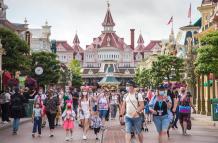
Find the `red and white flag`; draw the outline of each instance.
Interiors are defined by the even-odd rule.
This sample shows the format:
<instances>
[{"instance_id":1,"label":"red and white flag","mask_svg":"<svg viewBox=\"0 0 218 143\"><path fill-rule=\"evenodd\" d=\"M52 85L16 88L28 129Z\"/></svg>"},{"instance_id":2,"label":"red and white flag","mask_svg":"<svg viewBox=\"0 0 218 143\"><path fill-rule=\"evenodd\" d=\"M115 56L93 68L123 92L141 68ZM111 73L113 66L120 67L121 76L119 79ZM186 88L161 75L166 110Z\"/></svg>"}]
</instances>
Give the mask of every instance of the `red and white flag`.
<instances>
[{"instance_id":1,"label":"red and white flag","mask_svg":"<svg viewBox=\"0 0 218 143\"><path fill-rule=\"evenodd\" d=\"M191 18L192 14L191 2L190 5L188 13L188 18Z\"/></svg>"},{"instance_id":2,"label":"red and white flag","mask_svg":"<svg viewBox=\"0 0 218 143\"><path fill-rule=\"evenodd\" d=\"M173 16L172 16L167 24L168 25L172 23L173 23Z\"/></svg>"}]
</instances>

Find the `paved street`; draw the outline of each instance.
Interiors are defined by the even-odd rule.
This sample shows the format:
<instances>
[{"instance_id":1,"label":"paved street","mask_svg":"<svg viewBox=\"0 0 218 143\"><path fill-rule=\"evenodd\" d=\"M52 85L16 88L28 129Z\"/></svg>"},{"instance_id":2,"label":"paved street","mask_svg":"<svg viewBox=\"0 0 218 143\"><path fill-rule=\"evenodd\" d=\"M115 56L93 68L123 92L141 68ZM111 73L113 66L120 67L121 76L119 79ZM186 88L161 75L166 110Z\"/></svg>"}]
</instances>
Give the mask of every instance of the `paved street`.
<instances>
[{"instance_id":1,"label":"paved street","mask_svg":"<svg viewBox=\"0 0 218 143\"><path fill-rule=\"evenodd\" d=\"M55 136L54 138L50 138L48 137L49 131L48 133L48 128L43 129L43 133L41 138L34 138L34 139L31 137L32 123L29 122L22 125L17 136L12 136L11 133L11 129L7 129L0 131L0 143L65 143L64 139L65 135L65 134L64 130L60 127L58 127L55 131ZM206 124L202 123L198 121L193 121L193 128L191 132L190 130L191 135L186 137L182 136L180 130L175 130L171 131L171 137L169 141L169 143L186 143L184 142L193 143L217 143L218 141L218 128L216 127L209 126ZM110 126L104 133L104 138L103 142L106 143L124 143L124 133L122 127L120 127L117 120L116 121L112 121L107 124ZM153 125L149 125L148 124L149 132L144 133L144 142L151 143L157 143L157 138L154 126ZM76 143L81 143L86 142L81 140L81 129L76 126L76 128L74 134L74 139L69 142ZM92 131L90 131L88 135L89 140L85 141L88 143L95 143L95 136L94 136Z\"/></svg>"}]
</instances>

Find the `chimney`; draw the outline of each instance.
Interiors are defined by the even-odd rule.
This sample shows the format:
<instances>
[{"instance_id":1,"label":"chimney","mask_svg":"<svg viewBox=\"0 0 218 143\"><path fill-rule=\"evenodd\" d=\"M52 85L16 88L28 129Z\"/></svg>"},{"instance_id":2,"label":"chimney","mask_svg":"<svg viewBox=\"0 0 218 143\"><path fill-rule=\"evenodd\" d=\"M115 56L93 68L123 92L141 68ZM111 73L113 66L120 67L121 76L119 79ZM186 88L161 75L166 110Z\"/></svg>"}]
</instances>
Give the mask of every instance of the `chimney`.
<instances>
[{"instance_id":1,"label":"chimney","mask_svg":"<svg viewBox=\"0 0 218 143\"><path fill-rule=\"evenodd\" d=\"M135 45L133 44L135 43L134 39L134 35L135 29L130 29L131 35L131 48L134 50Z\"/></svg>"}]
</instances>

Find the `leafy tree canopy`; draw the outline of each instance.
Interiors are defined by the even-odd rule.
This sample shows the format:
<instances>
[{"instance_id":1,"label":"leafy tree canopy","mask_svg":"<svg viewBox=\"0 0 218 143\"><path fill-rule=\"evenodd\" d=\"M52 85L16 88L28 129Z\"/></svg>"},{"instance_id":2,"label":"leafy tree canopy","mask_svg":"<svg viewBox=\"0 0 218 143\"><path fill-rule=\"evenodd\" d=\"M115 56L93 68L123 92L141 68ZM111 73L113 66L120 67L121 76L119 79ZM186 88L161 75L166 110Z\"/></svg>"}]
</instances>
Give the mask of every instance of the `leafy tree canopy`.
<instances>
[{"instance_id":1,"label":"leafy tree canopy","mask_svg":"<svg viewBox=\"0 0 218 143\"><path fill-rule=\"evenodd\" d=\"M32 62L32 67L31 72L32 70L32 76L36 78L40 85L45 85L54 84L58 83L60 76L60 64L58 60L55 58L57 57L54 53L42 52L36 52L38 53L33 53L32 56L33 61ZM37 66L41 66L43 69L43 74L41 75L36 75L35 72L35 67Z\"/></svg>"},{"instance_id":2,"label":"leafy tree canopy","mask_svg":"<svg viewBox=\"0 0 218 143\"><path fill-rule=\"evenodd\" d=\"M71 72L72 80L72 85L75 87L80 87L82 84L81 70L81 66L79 61L74 59L70 62L70 63L69 67Z\"/></svg>"},{"instance_id":3,"label":"leafy tree canopy","mask_svg":"<svg viewBox=\"0 0 218 143\"><path fill-rule=\"evenodd\" d=\"M30 70L31 60L31 56L29 55L30 51L30 48L27 43L23 40L21 40L19 36L13 32L9 30L4 28L0 28L0 38L2 41L3 48L5 49L5 53L3 56L3 65L2 63L3 70L7 70L13 73L15 73L15 71L19 71L23 72L27 74Z\"/></svg>"},{"instance_id":4,"label":"leafy tree canopy","mask_svg":"<svg viewBox=\"0 0 218 143\"><path fill-rule=\"evenodd\" d=\"M218 75L218 31L217 31L210 33L202 38L201 41L201 46L197 51L197 56L195 64L196 66L196 70L195 68L196 73L201 74L206 74L213 73L217 75Z\"/></svg>"}]
</instances>

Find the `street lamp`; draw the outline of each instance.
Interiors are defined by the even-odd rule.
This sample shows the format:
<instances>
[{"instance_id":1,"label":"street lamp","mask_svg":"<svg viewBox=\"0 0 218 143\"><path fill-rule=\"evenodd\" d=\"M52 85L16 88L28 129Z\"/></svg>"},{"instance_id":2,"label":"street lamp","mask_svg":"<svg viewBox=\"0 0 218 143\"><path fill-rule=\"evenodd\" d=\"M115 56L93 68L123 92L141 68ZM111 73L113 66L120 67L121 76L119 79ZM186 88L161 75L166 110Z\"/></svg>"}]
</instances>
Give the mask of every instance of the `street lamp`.
<instances>
[{"instance_id":1,"label":"street lamp","mask_svg":"<svg viewBox=\"0 0 218 143\"><path fill-rule=\"evenodd\" d=\"M2 67L2 56L5 52L5 51L2 45L1 40L0 38L0 73L1 79L1 83L0 87L1 85L0 89L2 90L2 76L3 72Z\"/></svg>"}]
</instances>

